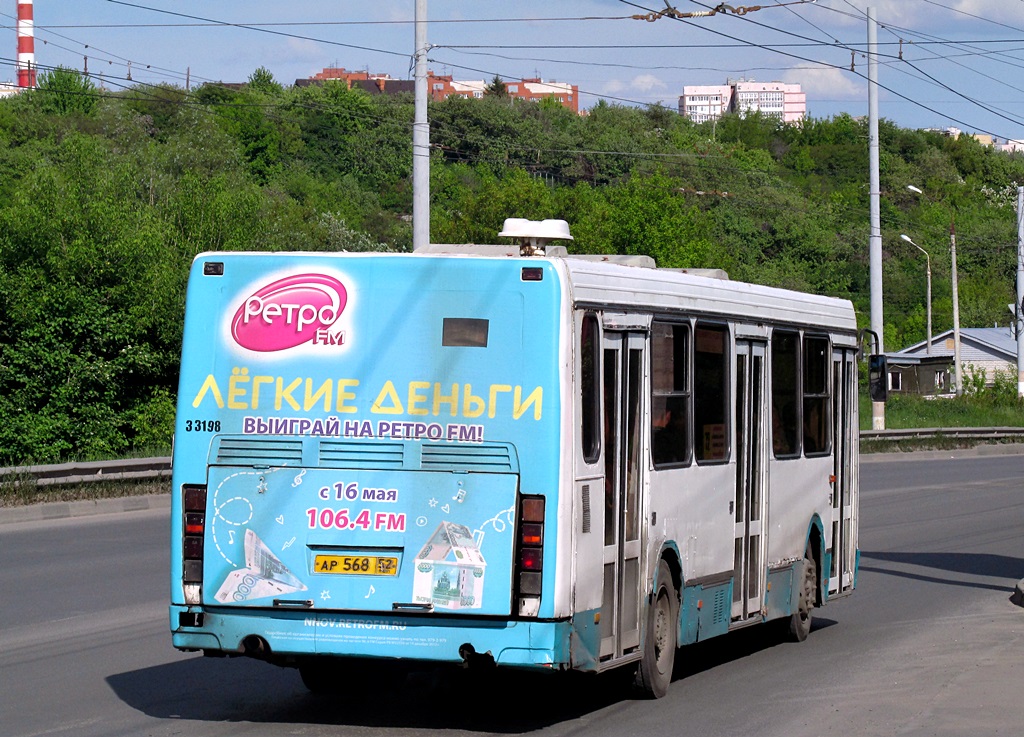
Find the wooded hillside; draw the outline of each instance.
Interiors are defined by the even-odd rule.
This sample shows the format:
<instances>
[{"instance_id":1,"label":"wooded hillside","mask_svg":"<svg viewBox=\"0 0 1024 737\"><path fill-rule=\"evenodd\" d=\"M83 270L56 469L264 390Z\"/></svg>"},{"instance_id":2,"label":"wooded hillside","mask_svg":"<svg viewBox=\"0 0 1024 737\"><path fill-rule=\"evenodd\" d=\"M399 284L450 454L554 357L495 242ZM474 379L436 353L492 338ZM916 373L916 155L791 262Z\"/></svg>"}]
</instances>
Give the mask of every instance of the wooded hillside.
<instances>
[{"instance_id":1,"label":"wooded hillside","mask_svg":"<svg viewBox=\"0 0 1024 737\"><path fill-rule=\"evenodd\" d=\"M411 98L370 95L335 84L286 89L260 68L241 91L209 84L197 90L144 86L112 94L69 70L40 75L40 89L0 101L0 465L110 456L170 446L187 270L194 255L206 250L408 250L411 245ZM599 105L579 117L554 104L523 103L491 94L479 101L454 98L431 105L431 239L435 242L494 242L506 216L568 220L579 252L648 254L664 267L724 267L732 278L851 298L868 324L868 155L866 123L844 116L787 127L757 116L695 126L671 110ZM898 237L904 232L932 254L935 333L951 327L949 226L956 219L962 326L1007 324L1015 292L1016 251L1015 191L1024 180L1024 158L994 152L971 139L901 129L883 121L881 139L886 348L896 349L925 338L925 267L923 255Z\"/></svg>"}]
</instances>

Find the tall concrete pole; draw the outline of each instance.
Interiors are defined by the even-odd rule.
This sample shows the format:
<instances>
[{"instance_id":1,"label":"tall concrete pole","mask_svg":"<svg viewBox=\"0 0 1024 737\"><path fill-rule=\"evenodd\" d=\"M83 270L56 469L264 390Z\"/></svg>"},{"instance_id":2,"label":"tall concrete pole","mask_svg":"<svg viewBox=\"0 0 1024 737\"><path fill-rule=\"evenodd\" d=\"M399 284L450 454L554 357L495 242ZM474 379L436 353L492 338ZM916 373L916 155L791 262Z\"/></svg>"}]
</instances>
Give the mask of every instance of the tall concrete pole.
<instances>
[{"instance_id":1,"label":"tall concrete pole","mask_svg":"<svg viewBox=\"0 0 1024 737\"><path fill-rule=\"evenodd\" d=\"M879 165L877 29L874 8L870 6L867 10L868 30L869 157L870 178L869 189L870 211L869 263L870 289L870 319L871 329L878 338L877 352L884 353L883 287L882 282L882 241L880 225L880 188ZM872 402L872 429L885 430L885 402Z\"/></svg>"},{"instance_id":2,"label":"tall concrete pole","mask_svg":"<svg viewBox=\"0 0 1024 737\"><path fill-rule=\"evenodd\" d=\"M1018 397L1024 397L1024 328L1024 291L1024 187L1018 187L1017 196L1018 255L1016 292L1017 302L1015 309L1015 330L1017 337Z\"/></svg>"},{"instance_id":3,"label":"tall concrete pole","mask_svg":"<svg viewBox=\"0 0 1024 737\"><path fill-rule=\"evenodd\" d=\"M919 247L917 248L926 254L926 260L927 308L926 312L927 316L927 333L926 354L931 355L932 350L932 275L930 265L930 255Z\"/></svg>"},{"instance_id":4,"label":"tall concrete pole","mask_svg":"<svg viewBox=\"0 0 1024 737\"><path fill-rule=\"evenodd\" d=\"M428 82L427 77L427 0L415 0L415 101L413 135L413 250L418 251L429 245L430 229L430 173L429 126L427 115Z\"/></svg>"},{"instance_id":5,"label":"tall concrete pole","mask_svg":"<svg viewBox=\"0 0 1024 737\"><path fill-rule=\"evenodd\" d=\"M958 282L956 251L955 223L951 220L950 231L951 269L953 312L954 348L956 395L960 396L963 392L963 382L961 356L960 323L959 313Z\"/></svg>"}]
</instances>

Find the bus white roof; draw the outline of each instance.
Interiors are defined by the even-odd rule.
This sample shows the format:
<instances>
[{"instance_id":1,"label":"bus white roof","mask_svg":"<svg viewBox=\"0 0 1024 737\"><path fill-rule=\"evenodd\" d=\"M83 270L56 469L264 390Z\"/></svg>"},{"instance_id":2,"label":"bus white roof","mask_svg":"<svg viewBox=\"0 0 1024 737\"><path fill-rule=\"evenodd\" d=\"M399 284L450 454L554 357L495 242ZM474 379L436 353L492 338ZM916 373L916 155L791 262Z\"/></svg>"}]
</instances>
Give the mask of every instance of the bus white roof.
<instances>
[{"instance_id":1,"label":"bus white roof","mask_svg":"<svg viewBox=\"0 0 1024 737\"><path fill-rule=\"evenodd\" d=\"M807 325L853 333L857 331L855 310L849 300L729 280L723 270L658 269L647 255L569 254L563 246L547 246L545 256L522 257L517 245L470 244L432 244L414 253L350 252L335 253L323 252L224 252L200 254L197 258L280 257L408 258L431 257L515 259L525 261L545 260L562 266L575 304L630 311L639 310L746 320L752 323L786 323Z\"/></svg>"},{"instance_id":2,"label":"bus white roof","mask_svg":"<svg viewBox=\"0 0 1024 737\"><path fill-rule=\"evenodd\" d=\"M847 300L687 273L681 270L637 269L616 264L566 258L564 264L575 303L585 305L617 305L627 310L634 306L652 310L692 315L718 316L743 319L755 323L795 323L853 332L857 330L855 313L851 302Z\"/></svg>"}]
</instances>

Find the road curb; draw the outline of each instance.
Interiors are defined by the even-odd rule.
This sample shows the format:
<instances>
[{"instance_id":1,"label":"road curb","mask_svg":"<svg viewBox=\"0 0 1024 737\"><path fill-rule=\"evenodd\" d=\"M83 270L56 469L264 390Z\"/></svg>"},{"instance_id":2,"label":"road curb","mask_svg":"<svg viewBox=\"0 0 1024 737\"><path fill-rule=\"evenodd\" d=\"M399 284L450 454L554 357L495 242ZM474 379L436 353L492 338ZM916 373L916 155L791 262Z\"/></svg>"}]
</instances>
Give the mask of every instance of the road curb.
<instances>
[{"instance_id":1,"label":"road curb","mask_svg":"<svg viewBox=\"0 0 1024 737\"><path fill-rule=\"evenodd\" d=\"M0 525L11 523L52 520L93 516L159 509L170 509L170 494L154 494L150 495L63 502L51 502L9 507L0 507Z\"/></svg>"},{"instance_id":2,"label":"road curb","mask_svg":"<svg viewBox=\"0 0 1024 737\"><path fill-rule=\"evenodd\" d=\"M859 457L861 464L874 463L881 463L902 460L944 460L958 458L970 458L1015 455L1024 455L1024 444L1018 443L979 445L971 448L949 449L945 450L881 451L867 453L861 452Z\"/></svg>"}]
</instances>

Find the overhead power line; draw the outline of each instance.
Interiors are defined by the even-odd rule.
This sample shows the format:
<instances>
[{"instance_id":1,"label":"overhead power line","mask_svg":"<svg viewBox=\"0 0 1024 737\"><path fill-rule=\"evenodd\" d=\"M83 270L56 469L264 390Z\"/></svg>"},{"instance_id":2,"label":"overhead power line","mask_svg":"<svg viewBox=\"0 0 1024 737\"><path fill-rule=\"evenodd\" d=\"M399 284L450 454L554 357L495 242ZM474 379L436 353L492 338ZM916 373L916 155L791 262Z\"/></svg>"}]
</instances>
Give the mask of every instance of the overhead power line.
<instances>
[{"instance_id":1,"label":"overhead power line","mask_svg":"<svg viewBox=\"0 0 1024 737\"><path fill-rule=\"evenodd\" d=\"M431 25L448 25L512 23L616 21L629 20L632 16L579 16L575 17L498 18L479 18L435 19L430 21ZM415 21L408 20L319 21L246 22L245 26L255 28L294 27L368 26L411 26ZM107 28L162 28L185 27L224 27L225 21L205 21L170 23L113 23L47 24L45 28L76 29ZM155 11L159 9L146 8Z\"/></svg>"},{"instance_id":2,"label":"overhead power line","mask_svg":"<svg viewBox=\"0 0 1024 737\"><path fill-rule=\"evenodd\" d=\"M408 58L409 53L405 53L324 39L315 38L242 23L235 23L220 21L193 15L151 7L122 0L106 0L107 2L119 5L210 23L223 27L231 27L302 40L309 40L334 46Z\"/></svg>"},{"instance_id":3,"label":"overhead power line","mask_svg":"<svg viewBox=\"0 0 1024 737\"><path fill-rule=\"evenodd\" d=\"M690 26L735 41L745 43L752 47L779 54L807 62L814 62L833 69L847 71L847 67L811 59L779 48L774 44L749 41L716 29L704 24L696 24L684 19L671 19L686 23ZM1005 138L1009 137L953 117L948 114L921 103L891 87L878 83L878 88L886 91L919 107L960 125L984 133ZM817 41L804 35L770 26L744 15L737 18L742 21L783 34L804 40ZM650 10L627 0L619 0L620 3L645 10ZM868 82L867 75L855 69L848 70ZM708 8L713 7L696 0L690 0L696 4ZM859 49L849 47L847 50L855 54Z\"/></svg>"},{"instance_id":4,"label":"overhead power line","mask_svg":"<svg viewBox=\"0 0 1024 737\"><path fill-rule=\"evenodd\" d=\"M1018 31L1024 32L1024 28L1017 27L997 21L987 17L968 12L964 10L940 3L935 0L923 0L925 2L952 12L960 14L999 26Z\"/></svg>"}]
</instances>

